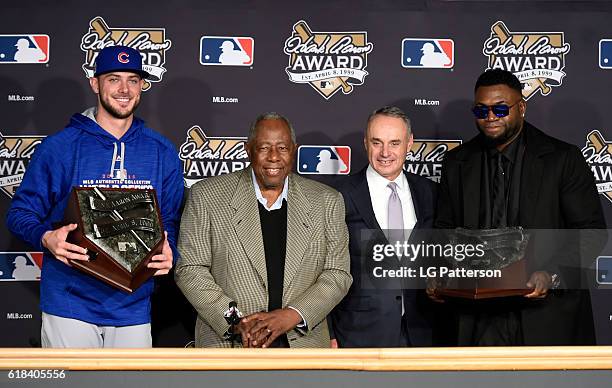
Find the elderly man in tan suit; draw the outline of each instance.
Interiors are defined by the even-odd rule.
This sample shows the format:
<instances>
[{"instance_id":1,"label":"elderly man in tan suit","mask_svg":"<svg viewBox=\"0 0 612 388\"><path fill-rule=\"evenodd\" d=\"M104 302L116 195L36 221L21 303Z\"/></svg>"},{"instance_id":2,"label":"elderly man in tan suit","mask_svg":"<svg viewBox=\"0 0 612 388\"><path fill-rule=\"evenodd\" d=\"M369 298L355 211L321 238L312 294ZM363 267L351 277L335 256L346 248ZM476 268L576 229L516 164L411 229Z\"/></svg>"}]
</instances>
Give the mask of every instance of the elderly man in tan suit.
<instances>
[{"instance_id":1,"label":"elderly man in tan suit","mask_svg":"<svg viewBox=\"0 0 612 388\"><path fill-rule=\"evenodd\" d=\"M348 234L344 219L344 203L340 194L327 186L291 173L296 151L295 134L287 119L275 113L268 113L258 117L251 127L247 147L251 166L241 171L205 180L193 186L183 214L178 247L181 257L175 273L177 283L198 314L196 325L196 346L211 347L230 347L230 342L226 339L229 326L223 314L233 300L245 316L233 332L239 336L244 347L330 347L326 316L348 291L352 280L349 269Z\"/></svg>"}]
</instances>

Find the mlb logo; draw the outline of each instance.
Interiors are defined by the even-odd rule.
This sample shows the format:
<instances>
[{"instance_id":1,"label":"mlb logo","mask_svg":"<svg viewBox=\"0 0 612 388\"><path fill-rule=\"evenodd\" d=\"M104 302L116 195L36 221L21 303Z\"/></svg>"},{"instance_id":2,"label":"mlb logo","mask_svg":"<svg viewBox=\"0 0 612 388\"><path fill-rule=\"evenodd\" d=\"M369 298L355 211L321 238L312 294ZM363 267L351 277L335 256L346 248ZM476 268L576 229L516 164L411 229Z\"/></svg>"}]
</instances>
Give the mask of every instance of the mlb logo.
<instances>
[{"instance_id":1,"label":"mlb logo","mask_svg":"<svg viewBox=\"0 0 612 388\"><path fill-rule=\"evenodd\" d=\"M596 265L596 276L597 276L596 280L598 284L608 284L608 285L612 284L612 257L606 256L601 256L597 258Z\"/></svg>"},{"instance_id":2,"label":"mlb logo","mask_svg":"<svg viewBox=\"0 0 612 388\"><path fill-rule=\"evenodd\" d=\"M451 39L440 39L436 38L422 39L405 38L402 42L402 54L401 63L403 68L452 68L454 65L454 41Z\"/></svg>"},{"instance_id":3,"label":"mlb logo","mask_svg":"<svg viewBox=\"0 0 612 388\"><path fill-rule=\"evenodd\" d=\"M49 55L50 39L48 35L38 34L32 34L28 35L0 35L0 64L40 64L49 62Z\"/></svg>"},{"instance_id":4,"label":"mlb logo","mask_svg":"<svg viewBox=\"0 0 612 388\"><path fill-rule=\"evenodd\" d=\"M205 65L228 66L252 66L254 59L254 39L251 37L231 37L209 36L203 36L200 41L200 64Z\"/></svg>"},{"instance_id":5,"label":"mlb logo","mask_svg":"<svg viewBox=\"0 0 612 388\"><path fill-rule=\"evenodd\" d=\"M0 281L36 281L40 280L43 256L43 252L0 252Z\"/></svg>"},{"instance_id":6,"label":"mlb logo","mask_svg":"<svg viewBox=\"0 0 612 388\"><path fill-rule=\"evenodd\" d=\"M351 148L348 146L325 146L303 145L298 148L297 165L298 173L303 174L348 175L350 171Z\"/></svg>"},{"instance_id":7,"label":"mlb logo","mask_svg":"<svg viewBox=\"0 0 612 388\"><path fill-rule=\"evenodd\" d=\"M599 67L603 69L612 69L612 39L603 39L599 41Z\"/></svg>"},{"instance_id":8,"label":"mlb logo","mask_svg":"<svg viewBox=\"0 0 612 388\"><path fill-rule=\"evenodd\" d=\"M324 81L320 81L320 88L323 89L333 89L335 85L334 84L333 82L326 80L322 80Z\"/></svg>"}]
</instances>

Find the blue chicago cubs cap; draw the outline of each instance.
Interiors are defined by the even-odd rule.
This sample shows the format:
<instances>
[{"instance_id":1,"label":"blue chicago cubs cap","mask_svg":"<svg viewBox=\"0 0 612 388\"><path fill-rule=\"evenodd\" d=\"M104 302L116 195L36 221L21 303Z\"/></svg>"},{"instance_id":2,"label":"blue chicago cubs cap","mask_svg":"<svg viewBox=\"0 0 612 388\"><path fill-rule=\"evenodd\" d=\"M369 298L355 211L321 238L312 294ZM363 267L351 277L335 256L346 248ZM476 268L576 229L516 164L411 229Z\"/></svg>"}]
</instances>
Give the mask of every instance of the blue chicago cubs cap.
<instances>
[{"instance_id":1,"label":"blue chicago cubs cap","mask_svg":"<svg viewBox=\"0 0 612 388\"><path fill-rule=\"evenodd\" d=\"M104 48L99 53L96 59L96 70L94 76L98 76L107 73L116 71L125 72L132 72L138 74L144 79L149 79L153 78L149 73L142 68L142 58L139 52L135 49L125 46L121 46L117 45Z\"/></svg>"}]
</instances>

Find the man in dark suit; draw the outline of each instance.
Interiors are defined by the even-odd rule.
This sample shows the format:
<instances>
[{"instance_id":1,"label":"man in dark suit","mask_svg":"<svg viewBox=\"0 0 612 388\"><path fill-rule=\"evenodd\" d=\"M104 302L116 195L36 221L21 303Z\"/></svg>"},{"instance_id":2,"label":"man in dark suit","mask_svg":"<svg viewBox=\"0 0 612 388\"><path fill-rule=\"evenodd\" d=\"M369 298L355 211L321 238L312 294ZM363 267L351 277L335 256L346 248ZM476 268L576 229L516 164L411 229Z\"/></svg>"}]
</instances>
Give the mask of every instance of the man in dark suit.
<instances>
[{"instance_id":1,"label":"man in dark suit","mask_svg":"<svg viewBox=\"0 0 612 388\"><path fill-rule=\"evenodd\" d=\"M362 231L369 231L376 243L388 244L388 240L383 230L396 229L409 230L419 228L431 228L433 223L435 200L435 183L425 178L403 171L407 153L413 142L410 121L403 111L396 107L384 107L373 112L368 119L364 140L364 144L368 155L369 165L358 173L349 177L340 189L344 199L346 211L346 221L349 231L349 246L353 284L348 294L332 313L331 318L333 333L339 347L380 347L431 346L431 327L427 317L427 306L430 302L422 291L403 289L402 283L389 281L380 287L371 283L370 268L366 268L371 257L362 257L366 242L362 242ZM386 265L392 268L398 268L400 264L396 257L388 258Z\"/></svg>"},{"instance_id":2,"label":"man in dark suit","mask_svg":"<svg viewBox=\"0 0 612 388\"><path fill-rule=\"evenodd\" d=\"M474 138L448 153L443 166L435 227L449 229L460 227L483 229L521 226L526 229L605 229L605 223L593 176L578 148L547 135L525 121L526 103L522 96L521 82L510 72L496 69L484 72L476 83L473 113L480 133ZM594 343L594 331L588 290L577 290L578 282L571 282L572 270L580 266L578 255L570 255L556 243L549 251L549 258L540 254L528 263L528 279L526 287L534 290L524 297L496 298L488 301L459 304L446 303L455 307L457 322L457 344L461 346L514 345L573 345Z\"/></svg>"}]
</instances>

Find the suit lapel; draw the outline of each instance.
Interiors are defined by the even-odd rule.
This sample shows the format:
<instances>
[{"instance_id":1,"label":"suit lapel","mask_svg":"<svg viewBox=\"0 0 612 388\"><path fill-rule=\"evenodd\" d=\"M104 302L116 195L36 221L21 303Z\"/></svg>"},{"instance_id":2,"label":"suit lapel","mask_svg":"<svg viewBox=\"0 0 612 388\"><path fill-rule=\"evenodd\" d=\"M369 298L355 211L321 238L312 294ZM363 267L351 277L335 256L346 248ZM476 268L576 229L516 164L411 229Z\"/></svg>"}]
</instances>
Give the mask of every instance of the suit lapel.
<instances>
[{"instance_id":1,"label":"suit lapel","mask_svg":"<svg viewBox=\"0 0 612 388\"><path fill-rule=\"evenodd\" d=\"M532 227L534 218L537 213L537 205L543 176L545 168L541 156L553 150L551 146L542 140L540 136L539 131L526 122L524 123L525 149L521 178L519 211L519 224L527 228Z\"/></svg>"},{"instance_id":2,"label":"suit lapel","mask_svg":"<svg viewBox=\"0 0 612 388\"><path fill-rule=\"evenodd\" d=\"M285 264L283 287L283 300L289 300L286 292L294 277L297 273L303 258L304 254L310 243L313 225L311 224L310 217L311 205L302 190L299 184L299 177L294 174L290 174L288 183L287 212L287 238Z\"/></svg>"},{"instance_id":3,"label":"suit lapel","mask_svg":"<svg viewBox=\"0 0 612 388\"><path fill-rule=\"evenodd\" d=\"M414 229L420 228L424 216L421 211L424 200L422 196L422 190L420 185L416 181L413 176L409 174L404 171L404 174L408 182L412 200L412 205L413 205L416 217L416 223L413 228Z\"/></svg>"},{"instance_id":4,"label":"suit lapel","mask_svg":"<svg viewBox=\"0 0 612 388\"><path fill-rule=\"evenodd\" d=\"M355 209L360 215L369 229L375 229L379 230L381 229L376 219L372 206L369 188L367 183L366 174L367 167L354 176L351 182L353 189L349 194L351 200L355 205Z\"/></svg>"},{"instance_id":5,"label":"suit lapel","mask_svg":"<svg viewBox=\"0 0 612 388\"><path fill-rule=\"evenodd\" d=\"M232 223L244 251L267 289L267 278L265 254L258 207L258 203L255 193L251 173L251 167L244 169L238 182L234 196L231 201L231 205L234 210L232 217Z\"/></svg>"}]
</instances>

